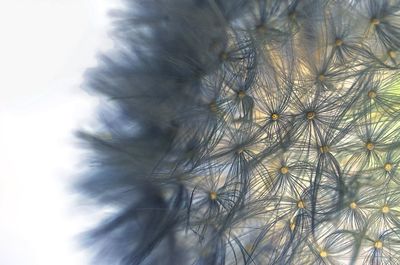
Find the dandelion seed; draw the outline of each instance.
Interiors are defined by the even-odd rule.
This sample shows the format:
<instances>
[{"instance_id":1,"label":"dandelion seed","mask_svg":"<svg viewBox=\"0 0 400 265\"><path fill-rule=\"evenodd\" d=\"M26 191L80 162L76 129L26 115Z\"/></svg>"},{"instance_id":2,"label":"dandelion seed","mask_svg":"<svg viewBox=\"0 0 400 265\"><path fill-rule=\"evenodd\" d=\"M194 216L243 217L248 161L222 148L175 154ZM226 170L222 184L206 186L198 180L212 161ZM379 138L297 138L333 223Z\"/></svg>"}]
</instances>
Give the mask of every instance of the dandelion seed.
<instances>
[{"instance_id":1,"label":"dandelion seed","mask_svg":"<svg viewBox=\"0 0 400 265\"><path fill-rule=\"evenodd\" d=\"M246 96L246 92L244 90L240 90L238 93L238 97L242 99Z\"/></svg>"},{"instance_id":2,"label":"dandelion seed","mask_svg":"<svg viewBox=\"0 0 400 265\"><path fill-rule=\"evenodd\" d=\"M279 114L275 113L272 113L271 115L271 119L274 121L278 120L279 118Z\"/></svg>"},{"instance_id":3,"label":"dandelion seed","mask_svg":"<svg viewBox=\"0 0 400 265\"><path fill-rule=\"evenodd\" d=\"M297 207L300 209L304 209L305 207L304 201L303 200L299 200L297 203Z\"/></svg>"},{"instance_id":4,"label":"dandelion seed","mask_svg":"<svg viewBox=\"0 0 400 265\"><path fill-rule=\"evenodd\" d=\"M323 153L329 153L330 151L330 150L329 146L321 146L320 148L320 152Z\"/></svg>"},{"instance_id":5,"label":"dandelion seed","mask_svg":"<svg viewBox=\"0 0 400 265\"><path fill-rule=\"evenodd\" d=\"M256 30L258 33L263 35L267 33L267 27L263 24L258 25L256 26Z\"/></svg>"},{"instance_id":6,"label":"dandelion seed","mask_svg":"<svg viewBox=\"0 0 400 265\"><path fill-rule=\"evenodd\" d=\"M390 212L390 209L388 205L384 205L381 210L382 212L382 213L386 214Z\"/></svg>"},{"instance_id":7,"label":"dandelion seed","mask_svg":"<svg viewBox=\"0 0 400 265\"><path fill-rule=\"evenodd\" d=\"M319 254L321 258L325 258L329 255L328 254L325 250L321 250Z\"/></svg>"},{"instance_id":8,"label":"dandelion seed","mask_svg":"<svg viewBox=\"0 0 400 265\"><path fill-rule=\"evenodd\" d=\"M338 47L342 46L343 44L343 40L341 39L336 39L335 41L335 45Z\"/></svg>"},{"instance_id":9,"label":"dandelion seed","mask_svg":"<svg viewBox=\"0 0 400 265\"><path fill-rule=\"evenodd\" d=\"M376 18L372 18L370 22L371 22L372 25L376 26L380 24L380 20Z\"/></svg>"},{"instance_id":10,"label":"dandelion seed","mask_svg":"<svg viewBox=\"0 0 400 265\"><path fill-rule=\"evenodd\" d=\"M244 151L244 149L240 148L236 151L237 156L238 155L241 155Z\"/></svg>"},{"instance_id":11,"label":"dandelion seed","mask_svg":"<svg viewBox=\"0 0 400 265\"><path fill-rule=\"evenodd\" d=\"M383 242L380 240L376 240L374 243L374 248L377 249L382 249L383 247Z\"/></svg>"},{"instance_id":12,"label":"dandelion seed","mask_svg":"<svg viewBox=\"0 0 400 265\"><path fill-rule=\"evenodd\" d=\"M215 113L219 110L218 109L216 102L214 102L214 101L210 103L209 106L211 112Z\"/></svg>"},{"instance_id":13,"label":"dandelion seed","mask_svg":"<svg viewBox=\"0 0 400 265\"><path fill-rule=\"evenodd\" d=\"M290 173L289 172L289 168L285 166L284 166L280 168L280 172L285 175L286 174Z\"/></svg>"},{"instance_id":14,"label":"dandelion seed","mask_svg":"<svg viewBox=\"0 0 400 265\"><path fill-rule=\"evenodd\" d=\"M368 92L368 97L371 99L373 99L377 97L377 95L376 91L372 90Z\"/></svg>"},{"instance_id":15,"label":"dandelion seed","mask_svg":"<svg viewBox=\"0 0 400 265\"><path fill-rule=\"evenodd\" d=\"M214 201L217 199L217 193L215 191L211 191L213 192L210 192L210 198L213 202Z\"/></svg>"},{"instance_id":16,"label":"dandelion seed","mask_svg":"<svg viewBox=\"0 0 400 265\"><path fill-rule=\"evenodd\" d=\"M365 145L366 149L370 151L374 150L375 146L375 144L371 142L367 142Z\"/></svg>"},{"instance_id":17,"label":"dandelion seed","mask_svg":"<svg viewBox=\"0 0 400 265\"><path fill-rule=\"evenodd\" d=\"M390 163L385 163L384 166L384 170L388 172L389 172L393 169L393 165Z\"/></svg>"},{"instance_id":18,"label":"dandelion seed","mask_svg":"<svg viewBox=\"0 0 400 265\"><path fill-rule=\"evenodd\" d=\"M349 206L351 209L356 209L357 208L357 204L355 202L351 202Z\"/></svg>"},{"instance_id":19,"label":"dandelion seed","mask_svg":"<svg viewBox=\"0 0 400 265\"><path fill-rule=\"evenodd\" d=\"M306 118L309 120L313 120L314 119L316 115L314 111L310 111L306 113Z\"/></svg>"}]
</instances>

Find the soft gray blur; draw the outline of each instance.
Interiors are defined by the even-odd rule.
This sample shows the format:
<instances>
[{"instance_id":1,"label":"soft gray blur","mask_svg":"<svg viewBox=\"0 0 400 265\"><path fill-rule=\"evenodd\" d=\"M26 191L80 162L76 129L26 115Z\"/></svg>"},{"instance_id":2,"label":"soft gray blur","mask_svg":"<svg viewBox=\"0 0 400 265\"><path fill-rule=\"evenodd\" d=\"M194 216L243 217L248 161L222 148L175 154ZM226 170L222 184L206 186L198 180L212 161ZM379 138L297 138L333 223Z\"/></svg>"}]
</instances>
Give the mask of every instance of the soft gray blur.
<instances>
[{"instance_id":1,"label":"soft gray blur","mask_svg":"<svg viewBox=\"0 0 400 265\"><path fill-rule=\"evenodd\" d=\"M79 88L85 68L96 65L95 55L97 51L106 49L111 46L106 34L108 22L106 11L110 5L109 0L5 0L0 3L0 73L0 258L0 265L74 265L87 264L87 258L76 242L76 235L92 222L83 216L81 207L74 206L75 198L68 189L76 170L79 158L72 134L74 129L87 126L97 102Z\"/></svg>"}]
</instances>

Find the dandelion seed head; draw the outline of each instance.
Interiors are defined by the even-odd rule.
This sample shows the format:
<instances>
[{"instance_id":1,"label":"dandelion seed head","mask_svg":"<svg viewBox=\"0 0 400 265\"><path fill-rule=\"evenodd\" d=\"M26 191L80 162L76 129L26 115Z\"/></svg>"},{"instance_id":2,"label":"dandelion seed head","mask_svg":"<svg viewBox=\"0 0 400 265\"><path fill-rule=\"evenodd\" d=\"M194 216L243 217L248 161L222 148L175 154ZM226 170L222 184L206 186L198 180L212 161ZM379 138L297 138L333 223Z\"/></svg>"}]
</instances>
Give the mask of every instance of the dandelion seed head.
<instances>
[{"instance_id":1,"label":"dandelion seed head","mask_svg":"<svg viewBox=\"0 0 400 265\"><path fill-rule=\"evenodd\" d=\"M98 198L99 204L114 206L116 211L96 229L92 241L99 241L99 264L218 264L340 264L349 257L349 265L376 259L370 255L382 254L382 260L397 257L390 248L399 248L399 217L397 213L400 179L397 168L400 147L398 128L400 102L397 53L400 43L400 20L398 4L391 0L353 0L349 1L307 0L272 1L220 0L213 1L195 0L130 0L126 11L117 13L116 41L115 52L105 56L99 68L94 69L90 87L113 101L125 116L119 122L133 124L139 128L137 135L127 129L120 131L113 123L101 124L111 137L87 137L96 167L90 167L82 192ZM381 229L388 229L390 234L381 234ZM385 240L385 251L375 251L382 248Z\"/></svg>"}]
</instances>

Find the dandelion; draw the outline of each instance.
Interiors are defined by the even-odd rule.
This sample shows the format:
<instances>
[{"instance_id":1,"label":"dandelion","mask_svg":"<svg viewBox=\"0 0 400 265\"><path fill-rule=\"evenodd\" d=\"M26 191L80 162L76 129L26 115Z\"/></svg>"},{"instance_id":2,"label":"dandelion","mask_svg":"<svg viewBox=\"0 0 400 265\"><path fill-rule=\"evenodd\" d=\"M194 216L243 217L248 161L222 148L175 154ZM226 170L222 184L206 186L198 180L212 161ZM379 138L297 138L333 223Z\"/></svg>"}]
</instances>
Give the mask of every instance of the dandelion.
<instances>
[{"instance_id":1,"label":"dandelion","mask_svg":"<svg viewBox=\"0 0 400 265\"><path fill-rule=\"evenodd\" d=\"M100 57L98 66L87 71L84 87L107 101L100 108L99 130L93 132L79 131L78 136L90 151L85 161L89 164L76 186L86 199L110 210L97 226L83 236L82 242L96 253L93 263L137 265L156 264L170 265L183 264L209 265L272 264L397 264L400 259L400 172L400 81L399 77L400 23L400 3L396 0L153 0L124 1L123 9L113 12L115 48Z\"/></svg>"}]
</instances>

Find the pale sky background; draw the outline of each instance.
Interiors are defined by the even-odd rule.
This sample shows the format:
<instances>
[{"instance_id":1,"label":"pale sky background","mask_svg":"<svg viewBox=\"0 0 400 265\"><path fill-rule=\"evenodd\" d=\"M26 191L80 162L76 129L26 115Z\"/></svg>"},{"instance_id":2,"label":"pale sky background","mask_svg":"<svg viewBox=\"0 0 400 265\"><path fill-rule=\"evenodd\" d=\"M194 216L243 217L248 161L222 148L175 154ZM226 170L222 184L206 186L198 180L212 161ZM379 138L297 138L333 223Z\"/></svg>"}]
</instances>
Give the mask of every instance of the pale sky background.
<instances>
[{"instance_id":1,"label":"pale sky background","mask_svg":"<svg viewBox=\"0 0 400 265\"><path fill-rule=\"evenodd\" d=\"M108 0L2 0L0 4L0 178L0 265L88 265L87 256L77 245L76 235L86 227L91 221L81 214L84 210L84 206L77 206L72 193L67 189L76 173L79 155L72 133L76 128L88 126L93 111L98 101L88 95L79 87L82 82L82 75L85 69L96 64L96 53L112 46L107 34L109 23L106 15L107 9L116 1Z\"/></svg>"}]
</instances>

